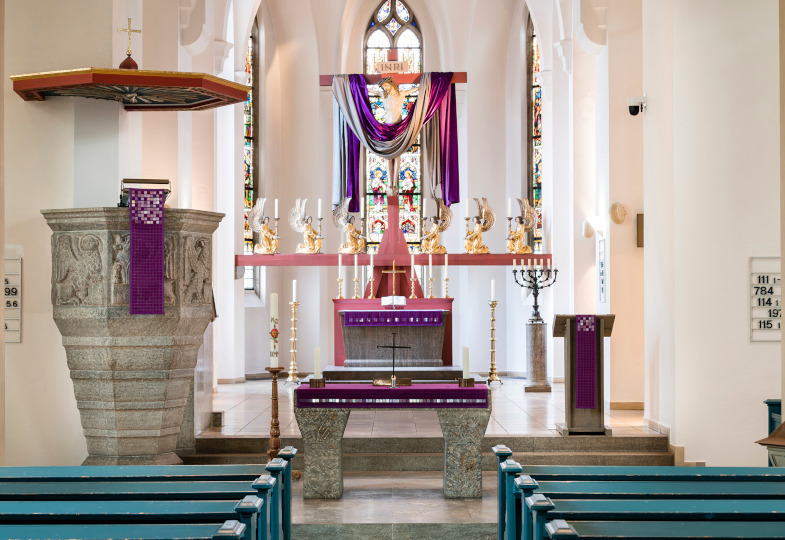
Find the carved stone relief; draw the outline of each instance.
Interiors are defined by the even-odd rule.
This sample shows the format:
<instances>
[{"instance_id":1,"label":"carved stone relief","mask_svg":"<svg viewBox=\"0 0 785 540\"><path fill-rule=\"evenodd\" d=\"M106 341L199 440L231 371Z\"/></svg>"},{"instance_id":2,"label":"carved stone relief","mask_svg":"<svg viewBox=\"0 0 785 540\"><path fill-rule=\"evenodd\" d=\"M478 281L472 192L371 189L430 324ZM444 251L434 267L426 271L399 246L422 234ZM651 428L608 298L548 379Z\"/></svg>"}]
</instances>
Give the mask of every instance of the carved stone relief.
<instances>
[{"instance_id":1,"label":"carved stone relief","mask_svg":"<svg viewBox=\"0 0 785 540\"><path fill-rule=\"evenodd\" d=\"M129 233L112 234L113 248L112 255L113 259L112 263L111 280L111 305L129 305L129 274L130 250Z\"/></svg>"},{"instance_id":2,"label":"carved stone relief","mask_svg":"<svg viewBox=\"0 0 785 540\"><path fill-rule=\"evenodd\" d=\"M104 268L102 240L96 234L75 234L63 233L56 237L56 242L53 260L53 304L58 305L103 305L105 301L105 293L103 280Z\"/></svg>"},{"instance_id":3,"label":"carved stone relief","mask_svg":"<svg viewBox=\"0 0 785 540\"><path fill-rule=\"evenodd\" d=\"M183 303L200 305L211 304L212 300L211 267L211 255L210 238L189 236L185 240L185 286Z\"/></svg>"},{"instance_id":4,"label":"carved stone relief","mask_svg":"<svg viewBox=\"0 0 785 540\"><path fill-rule=\"evenodd\" d=\"M165 305L174 305L176 302L176 281L177 277L176 256L175 237L168 235L165 238L165 248L164 287Z\"/></svg>"}]
</instances>

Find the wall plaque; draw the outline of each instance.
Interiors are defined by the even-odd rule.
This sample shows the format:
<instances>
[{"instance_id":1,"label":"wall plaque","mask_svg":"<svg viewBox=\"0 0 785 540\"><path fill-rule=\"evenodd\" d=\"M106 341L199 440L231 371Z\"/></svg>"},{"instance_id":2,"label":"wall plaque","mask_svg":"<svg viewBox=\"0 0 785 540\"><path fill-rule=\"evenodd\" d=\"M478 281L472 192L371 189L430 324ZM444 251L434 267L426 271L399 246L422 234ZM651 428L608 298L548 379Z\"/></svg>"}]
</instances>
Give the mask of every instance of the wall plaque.
<instances>
[{"instance_id":1,"label":"wall plaque","mask_svg":"<svg viewBox=\"0 0 785 540\"><path fill-rule=\"evenodd\" d=\"M17 343L21 342L21 338L22 276L22 258L6 258L4 261L4 316L5 338L5 343Z\"/></svg>"},{"instance_id":2,"label":"wall plaque","mask_svg":"<svg viewBox=\"0 0 785 540\"><path fill-rule=\"evenodd\" d=\"M781 269L779 257L750 257L749 283L750 305L750 342L781 342L781 314L782 310L781 287Z\"/></svg>"}]
</instances>

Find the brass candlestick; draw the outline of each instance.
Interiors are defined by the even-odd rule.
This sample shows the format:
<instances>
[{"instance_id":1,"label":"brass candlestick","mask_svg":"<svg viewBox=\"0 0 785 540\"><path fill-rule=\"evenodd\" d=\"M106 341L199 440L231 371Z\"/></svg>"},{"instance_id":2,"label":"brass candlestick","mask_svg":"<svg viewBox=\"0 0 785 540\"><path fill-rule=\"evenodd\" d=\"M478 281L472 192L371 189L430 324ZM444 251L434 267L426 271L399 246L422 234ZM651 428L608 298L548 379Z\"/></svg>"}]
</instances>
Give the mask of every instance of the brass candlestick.
<instances>
[{"instance_id":1,"label":"brass candlestick","mask_svg":"<svg viewBox=\"0 0 785 540\"><path fill-rule=\"evenodd\" d=\"M373 274L372 272L369 282L370 280L370 293L369 298L372 299L377 298L375 297L374 288L374 279Z\"/></svg>"},{"instance_id":2,"label":"brass candlestick","mask_svg":"<svg viewBox=\"0 0 785 540\"><path fill-rule=\"evenodd\" d=\"M296 324L297 320L296 315L299 302L294 301L289 304L292 308L291 327L291 332L292 334L290 339L291 345L290 351L291 355L288 377L286 382L293 382L299 385L300 381L298 376L298 372L296 364Z\"/></svg>"},{"instance_id":3,"label":"brass candlestick","mask_svg":"<svg viewBox=\"0 0 785 540\"><path fill-rule=\"evenodd\" d=\"M343 279L341 278L339 278L337 279L338 283L338 294L336 297L336 299L341 299L345 298L342 296L342 285Z\"/></svg>"},{"instance_id":4,"label":"brass candlestick","mask_svg":"<svg viewBox=\"0 0 785 540\"><path fill-rule=\"evenodd\" d=\"M495 335L495 324L496 320L495 316L495 312L498 302L496 301L490 301L489 304L491 308L491 345L490 354L491 352L490 371L489 376L486 382L489 385L493 385L493 383L499 383L499 385L503 384L497 373L495 358L495 351L496 353L495 344L496 340Z\"/></svg>"},{"instance_id":5,"label":"brass candlestick","mask_svg":"<svg viewBox=\"0 0 785 540\"><path fill-rule=\"evenodd\" d=\"M274 217L275 223L274 237L279 238L279 228L278 230L279 223L278 223L280 218L276 217L275 219ZM275 248L273 253L275 254L280 253L278 249L279 245L279 241L274 243Z\"/></svg>"},{"instance_id":6,"label":"brass candlestick","mask_svg":"<svg viewBox=\"0 0 785 540\"><path fill-rule=\"evenodd\" d=\"M359 282L359 278L355 277L354 280L354 294L353 299L359 299L359 291L358 286Z\"/></svg>"},{"instance_id":7,"label":"brass candlestick","mask_svg":"<svg viewBox=\"0 0 785 540\"><path fill-rule=\"evenodd\" d=\"M430 277L429 280L429 298L435 298L433 294L433 277Z\"/></svg>"},{"instance_id":8,"label":"brass candlestick","mask_svg":"<svg viewBox=\"0 0 785 540\"><path fill-rule=\"evenodd\" d=\"M415 271L413 266L411 269L412 278L411 276L410 283L411 293L409 298L412 299L416 298L415 289Z\"/></svg>"},{"instance_id":9,"label":"brass candlestick","mask_svg":"<svg viewBox=\"0 0 785 540\"><path fill-rule=\"evenodd\" d=\"M277 384L278 374L285 369L281 367L267 367L266 370L272 374L272 392L271 403L272 407L271 418L271 426L269 444L269 448L267 452L268 461L276 458L280 449L280 431L278 414L278 395Z\"/></svg>"},{"instance_id":10,"label":"brass candlestick","mask_svg":"<svg viewBox=\"0 0 785 540\"><path fill-rule=\"evenodd\" d=\"M322 234L322 222L323 218L319 217L321 218L318 218L319 223L318 226L318 237L320 241L317 244L317 249L315 253L322 253L321 248L321 240L323 239Z\"/></svg>"},{"instance_id":11,"label":"brass candlestick","mask_svg":"<svg viewBox=\"0 0 785 540\"><path fill-rule=\"evenodd\" d=\"M450 297L448 293L448 286L449 278L447 277L444 278L445 289L445 293L444 297L445 299L449 299Z\"/></svg>"}]
</instances>

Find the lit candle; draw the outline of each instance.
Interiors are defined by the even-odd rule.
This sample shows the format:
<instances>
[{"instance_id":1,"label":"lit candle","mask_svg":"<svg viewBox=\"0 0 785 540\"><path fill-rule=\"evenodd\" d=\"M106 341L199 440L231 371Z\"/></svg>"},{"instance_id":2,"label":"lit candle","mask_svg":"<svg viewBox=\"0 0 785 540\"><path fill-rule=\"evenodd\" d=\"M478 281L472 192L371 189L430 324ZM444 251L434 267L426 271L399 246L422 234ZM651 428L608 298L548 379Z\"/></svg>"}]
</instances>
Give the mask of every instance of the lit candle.
<instances>
[{"instance_id":1,"label":"lit candle","mask_svg":"<svg viewBox=\"0 0 785 540\"><path fill-rule=\"evenodd\" d=\"M277 293L272 293L270 296L270 351L270 366L274 368L278 366L278 353L277 338L272 337L272 331L276 328L278 319L278 297Z\"/></svg>"},{"instance_id":2,"label":"lit candle","mask_svg":"<svg viewBox=\"0 0 785 540\"><path fill-rule=\"evenodd\" d=\"M322 377L321 363L320 352L320 348L316 347L314 350L314 379L321 379Z\"/></svg>"},{"instance_id":3,"label":"lit candle","mask_svg":"<svg viewBox=\"0 0 785 540\"><path fill-rule=\"evenodd\" d=\"M449 277L448 276L448 267L449 269L448 262L448 254L445 254L445 278Z\"/></svg>"},{"instance_id":4,"label":"lit candle","mask_svg":"<svg viewBox=\"0 0 785 540\"><path fill-rule=\"evenodd\" d=\"M512 198L508 197L508 202L507 213L508 217L512 215Z\"/></svg>"},{"instance_id":5,"label":"lit candle","mask_svg":"<svg viewBox=\"0 0 785 540\"><path fill-rule=\"evenodd\" d=\"M432 254L429 253L429 278L432 278Z\"/></svg>"},{"instance_id":6,"label":"lit candle","mask_svg":"<svg viewBox=\"0 0 785 540\"><path fill-rule=\"evenodd\" d=\"M274 215L275 219L278 219L278 201L277 197L274 201Z\"/></svg>"},{"instance_id":7,"label":"lit candle","mask_svg":"<svg viewBox=\"0 0 785 540\"><path fill-rule=\"evenodd\" d=\"M357 254L354 254L354 274L355 280L358 279L358 258Z\"/></svg>"},{"instance_id":8,"label":"lit candle","mask_svg":"<svg viewBox=\"0 0 785 540\"><path fill-rule=\"evenodd\" d=\"M292 284L292 301L295 302L297 301L297 281L293 279Z\"/></svg>"},{"instance_id":9,"label":"lit candle","mask_svg":"<svg viewBox=\"0 0 785 540\"><path fill-rule=\"evenodd\" d=\"M495 280L491 280L491 301L495 301Z\"/></svg>"},{"instance_id":10,"label":"lit candle","mask_svg":"<svg viewBox=\"0 0 785 540\"><path fill-rule=\"evenodd\" d=\"M463 376L464 380L469 378L469 348L466 346L462 346L462 356Z\"/></svg>"},{"instance_id":11,"label":"lit candle","mask_svg":"<svg viewBox=\"0 0 785 540\"><path fill-rule=\"evenodd\" d=\"M319 197L317 205L318 215L317 214L318 219L321 219L322 217L322 199L320 198Z\"/></svg>"}]
</instances>

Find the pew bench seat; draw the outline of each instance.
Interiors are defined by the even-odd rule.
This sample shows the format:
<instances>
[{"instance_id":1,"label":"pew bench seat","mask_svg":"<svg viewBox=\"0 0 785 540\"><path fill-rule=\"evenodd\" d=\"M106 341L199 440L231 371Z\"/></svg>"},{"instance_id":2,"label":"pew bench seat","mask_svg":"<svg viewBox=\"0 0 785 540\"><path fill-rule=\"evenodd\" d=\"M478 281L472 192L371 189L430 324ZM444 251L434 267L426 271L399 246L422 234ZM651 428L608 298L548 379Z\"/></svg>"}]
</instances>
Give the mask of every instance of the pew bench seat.
<instances>
[{"instance_id":1,"label":"pew bench seat","mask_svg":"<svg viewBox=\"0 0 785 540\"><path fill-rule=\"evenodd\" d=\"M589 540L634 538L640 540L671 539L689 539L708 538L719 540L768 538L773 539L785 539L785 526L781 523L769 521L725 521L721 522L669 521L640 521L636 522L606 521L553 520L546 525L546 532L551 540L585 539Z\"/></svg>"},{"instance_id":2,"label":"pew bench seat","mask_svg":"<svg viewBox=\"0 0 785 540\"><path fill-rule=\"evenodd\" d=\"M679 480L698 481L730 481L785 482L785 469L780 469L765 467L694 467L672 466L534 466L527 465L522 472L538 481L604 481L608 480L619 481L675 481Z\"/></svg>"},{"instance_id":3,"label":"pew bench seat","mask_svg":"<svg viewBox=\"0 0 785 540\"><path fill-rule=\"evenodd\" d=\"M131 466L83 466L79 467L67 466L0 467L0 483L9 482L40 482L45 481L80 482L89 481L94 482L135 481L252 481L266 473L264 463L253 465L153 465Z\"/></svg>"},{"instance_id":4,"label":"pew bench seat","mask_svg":"<svg viewBox=\"0 0 785 540\"><path fill-rule=\"evenodd\" d=\"M239 500L248 495L258 495L250 481L186 481L178 480L163 482L152 481L138 482L128 481L106 482L85 481L81 482L10 482L0 483L0 501L18 500L180 500L184 499L201 500Z\"/></svg>"},{"instance_id":5,"label":"pew bench seat","mask_svg":"<svg viewBox=\"0 0 785 540\"><path fill-rule=\"evenodd\" d=\"M211 524L117 524L113 525L105 524L88 524L70 525L66 524L48 525L6 525L0 524L0 538L36 540L65 540L76 539L87 540L122 539L145 540L197 540L228 539L240 540L245 532L245 525L236 521L227 521L221 525Z\"/></svg>"},{"instance_id":6,"label":"pew bench seat","mask_svg":"<svg viewBox=\"0 0 785 540\"><path fill-rule=\"evenodd\" d=\"M694 499L698 498L709 499L735 498L760 499L785 499L785 483L749 481L741 482L707 481L643 481L639 482L617 481L545 481L532 483L530 478L524 475L515 479L516 488L526 497L534 493L541 493L552 499Z\"/></svg>"}]
</instances>

